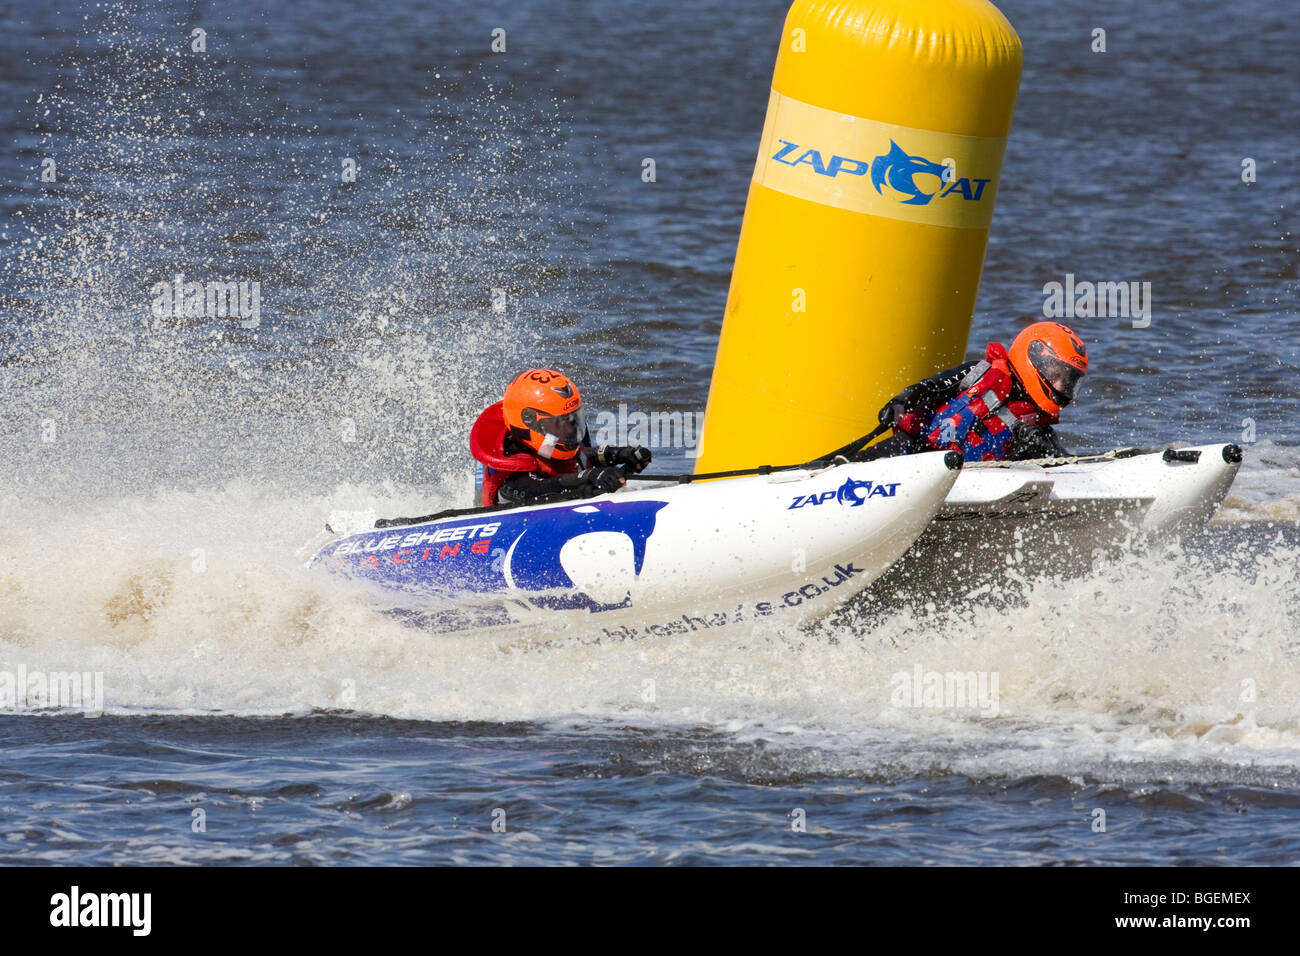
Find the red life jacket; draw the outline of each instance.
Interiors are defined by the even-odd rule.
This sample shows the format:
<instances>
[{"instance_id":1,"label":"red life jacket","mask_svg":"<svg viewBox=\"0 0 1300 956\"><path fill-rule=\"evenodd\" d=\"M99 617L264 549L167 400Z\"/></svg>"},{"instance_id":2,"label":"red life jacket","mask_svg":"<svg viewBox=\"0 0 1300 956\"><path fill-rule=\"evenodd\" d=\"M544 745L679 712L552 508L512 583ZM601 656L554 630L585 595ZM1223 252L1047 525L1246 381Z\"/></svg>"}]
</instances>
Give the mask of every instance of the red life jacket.
<instances>
[{"instance_id":1,"label":"red life jacket","mask_svg":"<svg viewBox=\"0 0 1300 956\"><path fill-rule=\"evenodd\" d=\"M485 466L481 501L484 506L496 505L499 488L512 474L537 472L547 477L573 473L581 469L584 451L567 460L553 460L525 452L506 454L504 446L509 430L504 418L502 402L496 402L482 412L472 427L469 438L470 450L474 458Z\"/></svg>"},{"instance_id":2,"label":"red life jacket","mask_svg":"<svg viewBox=\"0 0 1300 956\"><path fill-rule=\"evenodd\" d=\"M1006 350L999 342L987 345L985 360L971 371L978 378L932 414L924 411L905 416L899 421L900 430L922 439L928 448L959 450L966 461L1004 460L1017 421L1036 426L1057 424L1058 419L1042 412L1028 400L1009 401L1015 383Z\"/></svg>"}]
</instances>

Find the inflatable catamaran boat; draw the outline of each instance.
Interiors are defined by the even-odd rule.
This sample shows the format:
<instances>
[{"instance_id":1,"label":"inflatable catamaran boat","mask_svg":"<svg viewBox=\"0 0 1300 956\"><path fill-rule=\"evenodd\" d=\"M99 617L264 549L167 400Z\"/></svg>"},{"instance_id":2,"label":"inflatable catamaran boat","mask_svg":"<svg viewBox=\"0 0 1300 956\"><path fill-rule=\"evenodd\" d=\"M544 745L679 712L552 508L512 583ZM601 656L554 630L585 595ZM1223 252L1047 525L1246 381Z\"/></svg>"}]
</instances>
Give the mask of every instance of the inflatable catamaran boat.
<instances>
[{"instance_id":1,"label":"inflatable catamaran boat","mask_svg":"<svg viewBox=\"0 0 1300 956\"><path fill-rule=\"evenodd\" d=\"M471 509L411 519L391 519L333 538L312 563L377 589L417 626L438 631L525 625L601 628L610 636L663 636L773 617L796 623L820 616L863 590L897 563L882 585L933 588L935 581L995 579L1011 563L1037 572L1068 573L1088 569L1098 557L1199 529L1211 518L1235 477L1242 452L1233 444L1145 452L1129 449L1091 456L1034 461L961 464L956 452L810 466L526 507Z\"/></svg>"},{"instance_id":2,"label":"inflatable catamaran boat","mask_svg":"<svg viewBox=\"0 0 1300 956\"><path fill-rule=\"evenodd\" d=\"M931 522L956 481L962 463L958 454L937 452L898 458L775 471L765 474L631 491L528 507L473 509L416 519L379 521L372 530L344 535L323 547L312 563L379 589L419 625L436 631L540 623L559 628L561 614L574 625L625 636L681 633L776 616L795 621L817 616L857 593L899 559Z\"/></svg>"}]
</instances>

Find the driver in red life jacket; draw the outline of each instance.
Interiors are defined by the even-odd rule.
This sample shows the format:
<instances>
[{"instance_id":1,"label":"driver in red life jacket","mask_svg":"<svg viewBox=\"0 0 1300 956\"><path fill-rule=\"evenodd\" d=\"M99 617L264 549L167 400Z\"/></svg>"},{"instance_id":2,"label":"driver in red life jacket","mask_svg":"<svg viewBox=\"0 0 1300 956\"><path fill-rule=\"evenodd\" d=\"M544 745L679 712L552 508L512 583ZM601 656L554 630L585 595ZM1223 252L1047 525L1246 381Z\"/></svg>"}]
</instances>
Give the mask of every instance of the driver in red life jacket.
<instances>
[{"instance_id":1,"label":"driver in red life jacket","mask_svg":"<svg viewBox=\"0 0 1300 956\"><path fill-rule=\"evenodd\" d=\"M489 406L478 418L470 433L471 454L485 466L481 502L485 506L587 497L616 490L627 481L619 466L638 473L651 462L651 452L642 446L592 448L583 413L581 397L574 383L561 373L550 369L529 369L508 384L502 401Z\"/></svg>"},{"instance_id":2,"label":"driver in red life jacket","mask_svg":"<svg viewBox=\"0 0 1300 956\"><path fill-rule=\"evenodd\" d=\"M1073 401L1089 365L1085 344L1070 328L1055 322L1036 322L1018 333L1009 351L999 343L989 343L983 360L968 362L911 386L889 401L879 412L879 423L892 427L895 434L874 447L882 456L947 449L960 451L966 461L1018 460L1069 455L1053 431L1061 409Z\"/></svg>"}]
</instances>

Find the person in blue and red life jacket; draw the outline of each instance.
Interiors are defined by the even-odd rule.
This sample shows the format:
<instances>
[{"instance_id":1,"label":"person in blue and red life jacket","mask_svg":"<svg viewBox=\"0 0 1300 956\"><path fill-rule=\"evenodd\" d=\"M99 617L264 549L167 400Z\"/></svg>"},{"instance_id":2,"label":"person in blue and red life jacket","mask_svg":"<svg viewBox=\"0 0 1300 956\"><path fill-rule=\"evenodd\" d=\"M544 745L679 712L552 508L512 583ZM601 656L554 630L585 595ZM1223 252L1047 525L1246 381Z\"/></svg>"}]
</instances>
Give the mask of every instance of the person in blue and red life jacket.
<instances>
[{"instance_id":1,"label":"person in blue and red life jacket","mask_svg":"<svg viewBox=\"0 0 1300 956\"><path fill-rule=\"evenodd\" d=\"M470 452L484 467L481 504L485 506L581 498L614 491L626 482L622 468L634 473L643 470L651 461L651 452L642 446L592 448L579 392L573 382L560 372L549 369L530 369L517 376L507 387L502 401L489 406L477 419L470 433Z\"/></svg>"},{"instance_id":2,"label":"person in blue and red life jacket","mask_svg":"<svg viewBox=\"0 0 1300 956\"><path fill-rule=\"evenodd\" d=\"M1019 460L1069 455L1053 431L1061 409L1074 400L1088 367L1087 349L1082 339L1064 325L1047 321L1030 324L1016 336L1009 351L998 342L988 343L983 360L967 362L909 387L889 401L878 414L881 425L891 427L895 434L871 448L874 457L947 449L960 451L966 461Z\"/></svg>"}]
</instances>

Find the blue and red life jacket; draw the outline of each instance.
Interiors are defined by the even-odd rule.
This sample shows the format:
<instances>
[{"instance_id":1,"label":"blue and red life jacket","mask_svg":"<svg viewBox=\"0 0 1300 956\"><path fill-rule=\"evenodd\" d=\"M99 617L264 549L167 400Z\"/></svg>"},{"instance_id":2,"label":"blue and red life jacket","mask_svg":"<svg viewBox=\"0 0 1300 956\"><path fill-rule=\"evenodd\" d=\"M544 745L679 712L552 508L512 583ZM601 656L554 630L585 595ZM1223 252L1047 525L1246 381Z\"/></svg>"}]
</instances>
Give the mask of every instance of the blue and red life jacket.
<instances>
[{"instance_id":1,"label":"blue and red life jacket","mask_svg":"<svg viewBox=\"0 0 1300 956\"><path fill-rule=\"evenodd\" d=\"M1017 421L1032 426L1054 425L1059 419L1042 412L1029 400L1011 400L1014 382L1006 349L998 342L987 345L985 360L974 367L964 381L972 381L952 399L934 411L923 410L901 416L897 429L922 441L926 448L933 450L949 449L960 451L965 462L1005 460Z\"/></svg>"},{"instance_id":2,"label":"blue and red life jacket","mask_svg":"<svg viewBox=\"0 0 1300 956\"><path fill-rule=\"evenodd\" d=\"M481 413L472 427L469 438L471 455L484 466L481 502L484 507L498 504L498 492L502 484L516 473L540 473L548 478L576 472L586 466L586 449L582 450L569 460L553 460L525 452L506 454L505 442L509 432L504 416L502 402L496 402Z\"/></svg>"}]
</instances>

